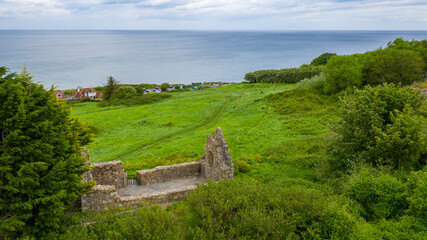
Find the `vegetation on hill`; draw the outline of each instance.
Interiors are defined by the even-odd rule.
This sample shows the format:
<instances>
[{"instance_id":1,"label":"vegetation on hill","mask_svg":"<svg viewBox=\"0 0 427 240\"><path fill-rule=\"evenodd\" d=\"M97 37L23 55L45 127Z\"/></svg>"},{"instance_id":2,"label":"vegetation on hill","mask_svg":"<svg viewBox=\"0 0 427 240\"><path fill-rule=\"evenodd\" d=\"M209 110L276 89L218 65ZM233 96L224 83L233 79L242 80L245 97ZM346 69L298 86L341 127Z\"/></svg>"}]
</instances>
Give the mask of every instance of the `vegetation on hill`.
<instances>
[{"instance_id":1,"label":"vegetation on hill","mask_svg":"<svg viewBox=\"0 0 427 240\"><path fill-rule=\"evenodd\" d=\"M253 72L247 73L244 78L247 81L251 83L296 83L306 78L310 78L320 74L323 68L319 66L305 66L298 68L292 68L276 70L261 70Z\"/></svg>"},{"instance_id":2,"label":"vegetation on hill","mask_svg":"<svg viewBox=\"0 0 427 240\"><path fill-rule=\"evenodd\" d=\"M293 68L277 70L261 70L245 74L245 80L251 83L296 83L304 79L309 79L318 75L323 71L325 79L323 89L326 94L334 94L352 87L360 88L366 85L379 85L385 83L393 83L396 85L409 85L417 81L421 81L426 77L427 67L427 40L417 41L407 41L399 38L389 43L385 49L380 49L362 54L356 54L345 56L339 56L335 54L325 53L313 60L309 66L305 64L298 68Z\"/></svg>"}]
</instances>

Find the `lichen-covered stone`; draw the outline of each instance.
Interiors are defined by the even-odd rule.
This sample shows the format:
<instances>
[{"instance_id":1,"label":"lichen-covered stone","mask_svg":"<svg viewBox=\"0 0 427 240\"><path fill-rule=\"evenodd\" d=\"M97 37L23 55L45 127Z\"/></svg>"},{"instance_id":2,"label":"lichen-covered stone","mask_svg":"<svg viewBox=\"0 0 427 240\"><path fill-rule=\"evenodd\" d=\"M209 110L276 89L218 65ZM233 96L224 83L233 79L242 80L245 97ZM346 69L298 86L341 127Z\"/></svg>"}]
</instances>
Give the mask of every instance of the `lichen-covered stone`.
<instances>
[{"instance_id":1,"label":"lichen-covered stone","mask_svg":"<svg viewBox=\"0 0 427 240\"><path fill-rule=\"evenodd\" d=\"M234 166L232 162L230 153L224 136L221 128L219 127L214 131L213 135L208 135L207 140L205 146L205 152L204 156L200 159L201 165L201 173L204 178L208 179L212 179L216 181L223 179L229 179L233 178L234 170Z\"/></svg>"}]
</instances>

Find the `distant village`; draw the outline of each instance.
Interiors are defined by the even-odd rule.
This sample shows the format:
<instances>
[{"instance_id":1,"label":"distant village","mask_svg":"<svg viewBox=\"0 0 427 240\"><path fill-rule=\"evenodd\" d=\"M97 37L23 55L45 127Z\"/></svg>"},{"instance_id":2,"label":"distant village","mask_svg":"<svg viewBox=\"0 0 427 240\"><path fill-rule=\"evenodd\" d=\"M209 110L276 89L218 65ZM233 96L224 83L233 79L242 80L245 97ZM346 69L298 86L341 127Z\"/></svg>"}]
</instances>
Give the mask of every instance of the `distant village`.
<instances>
[{"instance_id":1,"label":"distant village","mask_svg":"<svg viewBox=\"0 0 427 240\"><path fill-rule=\"evenodd\" d=\"M76 101L87 98L94 99L103 99L103 93L91 87L87 88L78 88L75 90L66 90L64 91L56 89L54 93L57 99L72 101ZM204 88L209 88L230 85L235 83L214 82L206 83L196 82L188 85L184 84L174 84L169 86L165 91L171 91L181 89L186 89L191 91L194 90L200 90ZM143 94L161 93L162 91L160 85L154 85L154 83L152 88L142 88ZM125 84L122 86L126 86Z\"/></svg>"}]
</instances>

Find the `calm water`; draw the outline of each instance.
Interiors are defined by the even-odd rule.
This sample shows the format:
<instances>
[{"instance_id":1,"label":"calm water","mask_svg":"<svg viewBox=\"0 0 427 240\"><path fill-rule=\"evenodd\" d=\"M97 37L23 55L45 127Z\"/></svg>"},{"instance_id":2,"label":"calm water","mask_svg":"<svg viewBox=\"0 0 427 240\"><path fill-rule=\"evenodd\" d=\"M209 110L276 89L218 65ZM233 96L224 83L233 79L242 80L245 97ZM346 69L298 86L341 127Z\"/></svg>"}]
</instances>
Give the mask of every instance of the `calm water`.
<instances>
[{"instance_id":1,"label":"calm water","mask_svg":"<svg viewBox=\"0 0 427 240\"><path fill-rule=\"evenodd\" d=\"M245 73L261 69L275 69L299 66L304 63L309 63L312 59L325 52L334 52L340 54L359 53L375 49L398 37L410 40L427 39L427 31L293 31L247 32L191 31L6 31L0 31L0 66L6 66L13 71L20 71L24 65L35 76L35 80L41 82L46 86L55 85L62 89L104 85L107 76L111 75L123 83L183 83L213 81L242 82Z\"/></svg>"}]
</instances>

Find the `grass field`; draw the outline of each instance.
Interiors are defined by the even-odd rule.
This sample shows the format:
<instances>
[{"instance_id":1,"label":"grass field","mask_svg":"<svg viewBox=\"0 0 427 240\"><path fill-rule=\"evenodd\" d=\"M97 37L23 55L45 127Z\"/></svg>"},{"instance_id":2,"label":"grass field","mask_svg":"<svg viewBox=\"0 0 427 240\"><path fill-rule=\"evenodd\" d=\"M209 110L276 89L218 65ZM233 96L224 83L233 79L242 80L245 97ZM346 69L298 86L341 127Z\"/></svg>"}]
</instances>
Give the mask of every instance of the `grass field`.
<instances>
[{"instance_id":1,"label":"grass field","mask_svg":"<svg viewBox=\"0 0 427 240\"><path fill-rule=\"evenodd\" d=\"M151 168L157 166L198 160L203 154L207 134L211 134L218 125L223 129L234 162L240 161L249 166L245 174L237 172L237 177L248 177L258 181L278 181L286 185L299 181L303 184L311 184L314 179L314 166L317 160L324 153L323 138L328 132L328 124L335 114L335 101L300 89L294 90L296 85L248 84L236 84L230 86L187 92L175 93L172 97L153 104L128 107L119 106L113 107L98 107L96 103L83 103L72 106L74 115L96 128L98 132L92 143L88 147L93 162L109 161L119 159L123 162L129 177L135 177L135 170Z\"/></svg>"}]
</instances>

